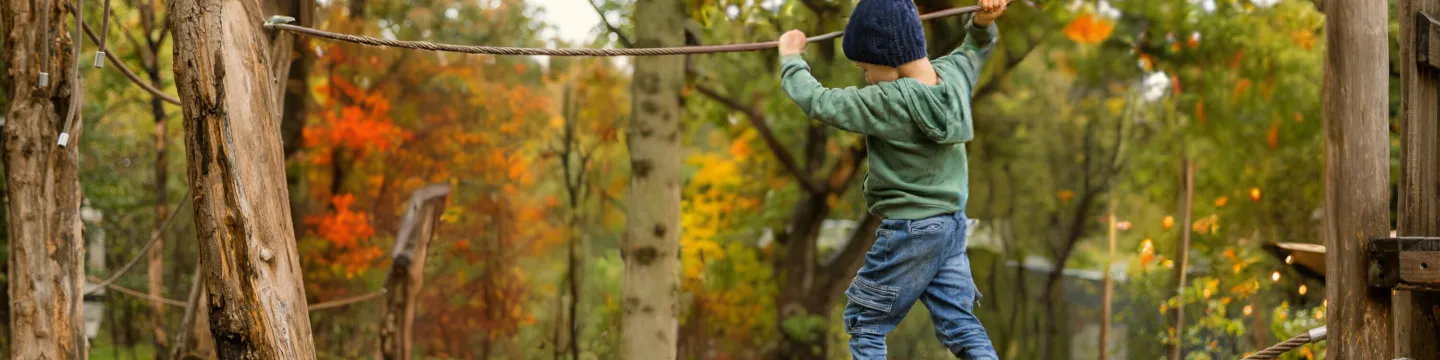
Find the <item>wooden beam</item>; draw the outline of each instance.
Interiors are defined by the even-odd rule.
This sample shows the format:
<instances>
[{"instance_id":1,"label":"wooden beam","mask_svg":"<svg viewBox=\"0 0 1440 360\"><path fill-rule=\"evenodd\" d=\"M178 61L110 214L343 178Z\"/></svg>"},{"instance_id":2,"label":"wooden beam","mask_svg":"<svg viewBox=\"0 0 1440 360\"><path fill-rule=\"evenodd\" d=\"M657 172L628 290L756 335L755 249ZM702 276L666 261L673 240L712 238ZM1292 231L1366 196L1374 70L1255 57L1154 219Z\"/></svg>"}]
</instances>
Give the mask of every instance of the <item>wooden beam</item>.
<instances>
[{"instance_id":1,"label":"wooden beam","mask_svg":"<svg viewBox=\"0 0 1440 360\"><path fill-rule=\"evenodd\" d=\"M426 252L440 220L450 188L447 184L433 184L415 191L408 202L392 252L392 267L386 281L384 302L381 308L382 323L379 332L381 358L386 359L410 359L413 342L412 329L416 303L423 285L423 271L426 259Z\"/></svg>"},{"instance_id":2,"label":"wooden beam","mask_svg":"<svg viewBox=\"0 0 1440 360\"><path fill-rule=\"evenodd\" d=\"M1440 14L1440 0L1401 0L1398 8L1400 55L1399 67L1402 91L1401 122L1402 142L1397 232L1397 236L1440 236L1440 142L1435 139L1440 133L1440 27L1433 15ZM1436 317L1440 315L1440 294L1400 290L1393 297L1395 356L1419 360L1440 360L1440 332ZM1440 283L1440 246L1431 246L1429 252L1403 252L1398 258L1399 280L1415 283Z\"/></svg>"},{"instance_id":3,"label":"wooden beam","mask_svg":"<svg viewBox=\"0 0 1440 360\"><path fill-rule=\"evenodd\" d=\"M1324 125L1326 137L1325 197L1323 223L1328 271L1326 278L1326 296L1328 303L1325 313L1328 330L1333 333L1327 344L1327 356L1332 359L1392 359L1393 347L1390 290L1367 287L1365 243L1369 239L1388 236L1390 231L1389 180L1390 147L1388 135L1389 91L1387 7L1372 1L1328 1L1325 6L1326 17L1326 49L1323 100Z\"/></svg>"}]
</instances>

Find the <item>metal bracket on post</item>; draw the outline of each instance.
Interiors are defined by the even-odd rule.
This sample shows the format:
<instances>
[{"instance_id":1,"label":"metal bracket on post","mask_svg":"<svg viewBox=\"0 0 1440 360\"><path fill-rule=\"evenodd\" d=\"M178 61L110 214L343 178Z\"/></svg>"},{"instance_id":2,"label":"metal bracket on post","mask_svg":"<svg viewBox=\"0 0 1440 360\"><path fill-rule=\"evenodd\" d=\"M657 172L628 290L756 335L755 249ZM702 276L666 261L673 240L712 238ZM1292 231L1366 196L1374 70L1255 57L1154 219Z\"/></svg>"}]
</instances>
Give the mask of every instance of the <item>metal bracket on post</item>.
<instances>
[{"instance_id":1,"label":"metal bracket on post","mask_svg":"<svg viewBox=\"0 0 1440 360\"><path fill-rule=\"evenodd\" d=\"M1435 70L1440 70L1440 22L1426 13L1417 11L1416 16L1414 29L1416 42L1415 47L1416 60L1421 66L1425 66Z\"/></svg>"},{"instance_id":2,"label":"metal bracket on post","mask_svg":"<svg viewBox=\"0 0 1440 360\"><path fill-rule=\"evenodd\" d=\"M1390 288L1404 290L1429 291L1440 290L1440 237L1402 237L1371 239L1366 245L1368 260L1367 282L1370 288Z\"/></svg>"}]
</instances>

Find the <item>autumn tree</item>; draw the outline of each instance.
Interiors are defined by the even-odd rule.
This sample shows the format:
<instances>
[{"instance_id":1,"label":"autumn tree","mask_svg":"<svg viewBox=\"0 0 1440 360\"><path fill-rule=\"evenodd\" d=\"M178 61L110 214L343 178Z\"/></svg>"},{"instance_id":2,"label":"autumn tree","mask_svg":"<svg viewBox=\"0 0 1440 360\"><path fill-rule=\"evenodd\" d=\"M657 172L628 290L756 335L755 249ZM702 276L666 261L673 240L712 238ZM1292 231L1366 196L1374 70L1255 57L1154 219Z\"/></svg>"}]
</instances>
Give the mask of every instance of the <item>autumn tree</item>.
<instances>
[{"instance_id":1,"label":"autumn tree","mask_svg":"<svg viewBox=\"0 0 1440 360\"><path fill-rule=\"evenodd\" d=\"M88 345L83 333L81 308L85 253L79 212L82 195L78 179L78 143L84 123L80 115L82 88L78 71L79 39L74 38L79 23L65 24L66 2L43 2L9 1L0 6L0 23L3 28L5 70L3 80L7 97L3 138L6 193L6 232L8 239L9 348L11 357L29 359L85 359L88 355ZM62 134L69 132L65 146L57 146Z\"/></svg>"},{"instance_id":2,"label":"autumn tree","mask_svg":"<svg viewBox=\"0 0 1440 360\"><path fill-rule=\"evenodd\" d=\"M169 4L170 26L175 38L174 53L177 88L183 105L189 181L194 198L195 222L200 243L200 265L204 270L211 328L220 358L314 358L314 351L299 262L285 188L282 146L278 133L284 88L271 79L287 77L291 35L266 33L262 25L267 12L280 4L255 1L209 2L173 2Z\"/></svg>"}]
</instances>

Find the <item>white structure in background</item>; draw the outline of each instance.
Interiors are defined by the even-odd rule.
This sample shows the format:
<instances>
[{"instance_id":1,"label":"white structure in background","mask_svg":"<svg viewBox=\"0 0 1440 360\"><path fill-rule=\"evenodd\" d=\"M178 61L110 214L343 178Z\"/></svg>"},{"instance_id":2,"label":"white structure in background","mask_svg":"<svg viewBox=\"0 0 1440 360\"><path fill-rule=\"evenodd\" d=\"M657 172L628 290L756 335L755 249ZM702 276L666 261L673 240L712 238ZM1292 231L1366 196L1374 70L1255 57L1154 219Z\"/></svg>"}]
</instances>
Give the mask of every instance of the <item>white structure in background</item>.
<instances>
[{"instance_id":1,"label":"white structure in background","mask_svg":"<svg viewBox=\"0 0 1440 360\"><path fill-rule=\"evenodd\" d=\"M87 262L86 266L88 275L92 271L105 269L106 242L102 225L103 213L87 205L81 208L81 217L86 229L95 229L91 231L83 231L87 242ZM101 288L83 297L83 308L84 330L87 337L92 340L96 338L104 311L104 302L107 289ZM89 289L94 286L88 279L84 283L82 289Z\"/></svg>"}]
</instances>

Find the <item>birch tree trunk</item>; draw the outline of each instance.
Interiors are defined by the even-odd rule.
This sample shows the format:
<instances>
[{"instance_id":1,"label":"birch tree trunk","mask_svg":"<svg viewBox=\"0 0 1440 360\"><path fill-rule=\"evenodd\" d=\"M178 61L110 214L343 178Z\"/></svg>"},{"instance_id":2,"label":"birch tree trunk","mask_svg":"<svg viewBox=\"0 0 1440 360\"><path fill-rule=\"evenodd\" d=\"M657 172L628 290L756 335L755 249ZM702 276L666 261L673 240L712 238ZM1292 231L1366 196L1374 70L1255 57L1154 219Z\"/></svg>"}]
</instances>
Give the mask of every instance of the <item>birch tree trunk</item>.
<instances>
[{"instance_id":1,"label":"birch tree trunk","mask_svg":"<svg viewBox=\"0 0 1440 360\"><path fill-rule=\"evenodd\" d=\"M58 147L58 136L77 94L72 92L78 81L72 44L74 27L67 27L63 0L45 1L10 0L0 4L0 21L3 25L4 42L3 61L8 65L3 80L8 98L3 131L3 157L6 182L8 237L10 356L15 359L86 359L87 350L81 309L84 253L79 210L82 196L78 181L78 146ZM48 72L49 86L40 86L38 76L43 71ZM77 139L82 126L77 118L70 136ZM44 50L48 42L48 57Z\"/></svg>"},{"instance_id":2,"label":"birch tree trunk","mask_svg":"<svg viewBox=\"0 0 1440 360\"><path fill-rule=\"evenodd\" d=\"M437 183L415 191L410 200L392 251L392 266L385 285L386 292L380 315L382 320L379 337L382 359L411 359L413 324L416 303L423 285L423 274L427 250L444 209L450 186Z\"/></svg>"},{"instance_id":3,"label":"birch tree trunk","mask_svg":"<svg viewBox=\"0 0 1440 360\"><path fill-rule=\"evenodd\" d=\"M676 56L635 58L632 117L626 133L632 172L627 209L627 222L622 242L625 259L622 312L622 342L620 358L636 360L675 360L678 328L679 256L678 252L680 196L679 147L681 113L680 92L684 79L684 58ZM681 0L637 0L635 19L636 47L662 47L684 45L683 21L688 18Z\"/></svg>"},{"instance_id":4,"label":"birch tree trunk","mask_svg":"<svg viewBox=\"0 0 1440 360\"><path fill-rule=\"evenodd\" d=\"M218 356L225 359L313 359L314 351L286 189L283 152L279 131L284 88L280 81L287 78L293 39L287 34L267 33L262 25L268 14L257 0L200 0L169 2L173 35L176 85L183 108L188 177L196 212L195 219L207 309Z\"/></svg>"}]
</instances>

